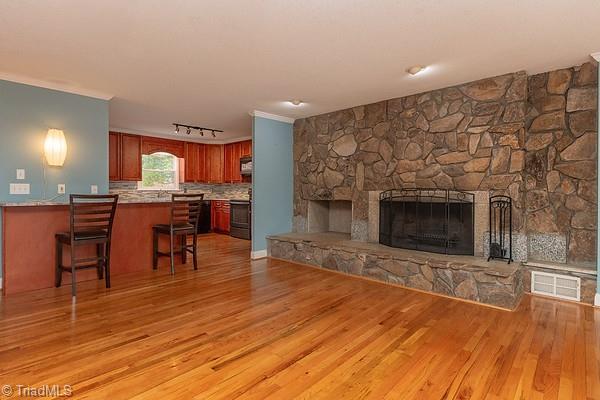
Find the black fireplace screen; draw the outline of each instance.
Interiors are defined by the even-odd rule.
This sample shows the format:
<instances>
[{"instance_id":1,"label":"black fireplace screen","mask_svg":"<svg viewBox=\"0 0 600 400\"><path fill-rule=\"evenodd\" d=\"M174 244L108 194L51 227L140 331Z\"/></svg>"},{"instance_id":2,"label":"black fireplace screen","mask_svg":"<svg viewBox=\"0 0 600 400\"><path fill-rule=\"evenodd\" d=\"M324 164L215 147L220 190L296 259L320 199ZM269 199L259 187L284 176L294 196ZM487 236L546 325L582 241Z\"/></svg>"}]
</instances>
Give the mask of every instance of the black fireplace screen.
<instances>
[{"instance_id":1,"label":"black fireplace screen","mask_svg":"<svg viewBox=\"0 0 600 400\"><path fill-rule=\"evenodd\" d=\"M470 193L452 190L434 189L400 189L382 192L380 196L380 212L379 239L380 243L388 246L447 254L474 255L474 195Z\"/></svg>"}]
</instances>

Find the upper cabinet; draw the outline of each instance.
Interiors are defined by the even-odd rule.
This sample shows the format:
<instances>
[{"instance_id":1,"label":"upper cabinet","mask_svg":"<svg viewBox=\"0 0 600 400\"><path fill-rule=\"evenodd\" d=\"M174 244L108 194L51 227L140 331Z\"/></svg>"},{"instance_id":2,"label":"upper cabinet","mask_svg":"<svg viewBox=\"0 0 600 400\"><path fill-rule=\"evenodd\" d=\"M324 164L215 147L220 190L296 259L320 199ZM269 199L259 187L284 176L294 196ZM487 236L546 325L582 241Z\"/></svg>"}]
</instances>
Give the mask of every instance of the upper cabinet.
<instances>
[{"instance_id":1,"label":"upper cabinet","mask_svg":"<svg viewBox=\"0 0 600 400\"><path fill-rule=\"evenodd\" d=\"M121 134L121 180L128 181L141 181L142 177L142 164L141 137L137 135Z\"/></svg>"},{"instance_id":2,"label":"upper cabinet","mask_svg":"<svg viewBox=\"0 0 600 400\"><path fill-rule=\"evenodd\" d=\"M252 149L251 140L246 141L231 143L224 145L224 181L227 183L238 183L244 181L240 172L240 159L251 155Z\"/></svg>"},{"instance_id":3,"label":"upper cabinet","mask_svg":"<svg viewBox=\"0 0 600 400\"><path fill-rule=\"evenodd\" d=\"M207 183L224 183L224 145L206 145L206 152L205 161L207 173Z\"/></svg>"},{"instance_id":4,"label":"upper cabinet","mask_svg":"<svg viewBox=\"0 0 600 400\"><path fill-rule=\"evenodd\" d=\"M114 132L110 132L109 135L109 180L113 181L120 180L121 175L120 160L120 135Z\"/></svg>"},{"instance_id":5,"label":"upper cabinet","mask_svg":"<svg viewBox=\"0 0 600 400\"><path fill-rule=\"evenodd\" d=\"M198 144L194 143L186 142L184 145L184 178L185 182L199 182L198 174L199 176L198 149Z\"/></svg>"},{"instance_id":6,"label":"upper cabinet","mask_svg":"<svg viewBox=\"0 0 600 400\"><path fill-rule=\"evenodd\" d=\"M252 140L241 141L241 156L244 157L251 156L252 154Z\"/></svg>"},{"instance_id":7,"label":"upper cabinet","mask_svg":"<svg viewBox=\"0 0 600 400\"><path fill-rule=\"evenodd\" d=\"M159 152L169 153L179 158L184 158L184 149L186 142L175 140L166 139L154 137L142 136L142 154L151 154Z\"/></svg>"},{"instance_id":8,"label":"upper cabinet","mask_svg":"<svg viewBox=\"0 0 600 400\"><path fill-rule=\"evenodd\" d=\"M251 140L227 144L206 144L180 141L114 132L109 132L109 180L114 181L142 181L142 154L150 154L158 152L164 152L172 154L181 159L180 164L180 178L182 182L209 183L233 183L246 182L246 177L242 177L240 173L240 158L251 155L252 145Z\"/></svg>"},{"instance_id":9,"label":"upper cabinet","mask_svg":"<svg viewBox=\"0 0 600 400\"><path fill-rule=\"evenodd\" d=\"M109 132L109 180L136 181L142 180L142 140L141 136L114 132Z\"/></svg>"}]
</instances>

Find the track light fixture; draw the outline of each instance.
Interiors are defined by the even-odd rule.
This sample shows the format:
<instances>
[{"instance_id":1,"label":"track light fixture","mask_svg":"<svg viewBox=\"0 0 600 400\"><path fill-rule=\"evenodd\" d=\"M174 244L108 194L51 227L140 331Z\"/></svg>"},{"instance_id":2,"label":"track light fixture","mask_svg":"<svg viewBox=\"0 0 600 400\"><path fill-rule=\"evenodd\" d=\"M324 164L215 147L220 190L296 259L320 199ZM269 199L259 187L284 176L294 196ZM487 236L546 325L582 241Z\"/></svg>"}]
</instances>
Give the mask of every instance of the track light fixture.
<instances>
[{"instance_id":1,"label":"track light fixture","mask_svg":"<svg viewBox=\"0 0 600 400\"><path fill-rule=\"evenodd\" d=\"M221 130L190 125L178 123L172 123L175 127L174 132L176 134L180 132L180 127L182 128L186 128L186 134L189 135L191 134L193 130L198 131L197 133L199 133L203 138L204 136L204 130L212 132L211 133L213 138L216 138L216 133L222 133L223 131Z\"/></svg>"}]
</instances>

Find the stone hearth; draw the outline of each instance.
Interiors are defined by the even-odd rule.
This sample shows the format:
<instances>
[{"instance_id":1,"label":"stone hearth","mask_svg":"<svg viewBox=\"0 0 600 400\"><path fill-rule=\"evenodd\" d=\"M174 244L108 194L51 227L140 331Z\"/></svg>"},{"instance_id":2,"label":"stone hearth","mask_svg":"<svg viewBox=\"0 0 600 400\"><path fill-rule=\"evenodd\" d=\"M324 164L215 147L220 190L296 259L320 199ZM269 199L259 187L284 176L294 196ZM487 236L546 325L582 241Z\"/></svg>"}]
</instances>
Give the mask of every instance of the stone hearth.
<instances>
[{"instance_id":1,"label":"stone hearth","mask_svg":"<svg viewBox=\"0 0 600 400\"><path fill-rule=\"evenodd\" d=\"M267 239L270 257L278 258L378 280L407 287L487 304L511 310L517 306L523 293L523 283L522 268L517 264L495 261L487 262L485 258L470 256L452 256L392 248L377 244L350 240L349 234L331 233L289 234L272 236Z\"/></svg>"}]
</instances>

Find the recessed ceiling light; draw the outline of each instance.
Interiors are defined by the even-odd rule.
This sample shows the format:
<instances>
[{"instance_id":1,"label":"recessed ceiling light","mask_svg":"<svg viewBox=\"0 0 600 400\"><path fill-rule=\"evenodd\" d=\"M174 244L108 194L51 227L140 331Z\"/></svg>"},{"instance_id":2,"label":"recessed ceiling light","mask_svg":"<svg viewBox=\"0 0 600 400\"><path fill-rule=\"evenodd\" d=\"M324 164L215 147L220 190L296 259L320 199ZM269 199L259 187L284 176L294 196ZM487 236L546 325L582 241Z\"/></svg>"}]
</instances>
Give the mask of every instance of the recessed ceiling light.
<instances>
[{"instance_id":1,"label":"recessed ceiling light","mask_svg":"<svg viewBox=\"0 0 600 400\"><path fill-rule=\"evenodd\" d=\"M409 68L407 70L408 73L414 76L424 71L427 67L425 66L416 65Z\"/></svg>"},{"instance_id":2,"label":"recessed ceiling light","mask_svg":"<svg viewBox=\"0 0 600 400\"><path fill-rule=\"evenodd\" d=\"M303 102L301 100L297 99L293 99L289 101L292 105L297 106L299 106L303 104Z\"/></svg>"}]
</instances>

